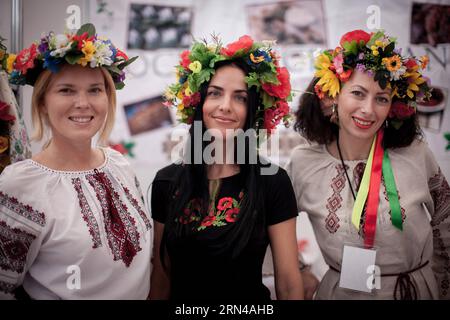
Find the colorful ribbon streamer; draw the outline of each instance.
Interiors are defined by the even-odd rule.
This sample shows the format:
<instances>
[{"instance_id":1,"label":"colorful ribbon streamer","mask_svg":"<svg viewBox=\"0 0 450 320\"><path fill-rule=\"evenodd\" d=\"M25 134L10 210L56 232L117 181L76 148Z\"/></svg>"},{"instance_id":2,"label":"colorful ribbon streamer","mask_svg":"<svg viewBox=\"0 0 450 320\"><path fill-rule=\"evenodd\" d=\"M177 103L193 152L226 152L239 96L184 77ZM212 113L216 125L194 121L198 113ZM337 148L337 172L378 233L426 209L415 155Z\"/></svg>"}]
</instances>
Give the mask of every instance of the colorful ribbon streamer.
<instances>
[{"instance_id":1,"label":"colorful ribbon streamer","mask_svg":"<svg viewBox=\"0 0 450 320\"><path fill-rule=\"evenodd\" d=\"M379 205L379 198L381 179L383 174L386 191L390 206L392 223L398 230L403 230L401 209L390 159L387 151L385 151L382 145L383 137L383 130L379 130L373 141L368 159L356 198L352 213L352 223L359 231L361 216L367 200L365 225L364 230L366 247L373 247L375 237L377 218L377 213Z\"/></svg>"},{"instance_id":2,"label":"colorful ribbon streamer","mask_svg":"<svg viewBox=\"0 0 450 320\"><path fill-rule=\"evenodd\" d=\"M372 248L374 243L376 230L377 218L377 214L379 203L379 198L380 188L382 173L382 165L384 154L384 149L382 145L383 134L384 130L379 130L377 134L376 143L375 149L373 157L372 168L370 180L369 192L367 200L366 215L364 227L364 243L367 248Z\"/></svg>"},{"instance_id":3,"label":"colorful ribbon streamer","mask_svg":"<svg viewBox=\"0 0 450 320\"><path fill-rule=\"evenodd\" d=\"M352 222L358 231L360 227L360 221L363 209L369 192L370 176L372 165L373 156L376 142L376 137L375 137L372 144L368 159L360 185L356 198L352 213Z\"/></svg>"},{"instance_id":4,"label":"colorful ribbon streamer","mask_svg":"<svg viewBox=\"0 0 450 320\"><path fill-rule=\"evenodd\" d=\"M389 201L391 212L391 216L392 224L400 230L403 230L402 225L403 222L402 217L398 194L391 164L387 150L385 150L383 161L383 175L385 183L386 190Z\"/></svg>"}]
</instances>

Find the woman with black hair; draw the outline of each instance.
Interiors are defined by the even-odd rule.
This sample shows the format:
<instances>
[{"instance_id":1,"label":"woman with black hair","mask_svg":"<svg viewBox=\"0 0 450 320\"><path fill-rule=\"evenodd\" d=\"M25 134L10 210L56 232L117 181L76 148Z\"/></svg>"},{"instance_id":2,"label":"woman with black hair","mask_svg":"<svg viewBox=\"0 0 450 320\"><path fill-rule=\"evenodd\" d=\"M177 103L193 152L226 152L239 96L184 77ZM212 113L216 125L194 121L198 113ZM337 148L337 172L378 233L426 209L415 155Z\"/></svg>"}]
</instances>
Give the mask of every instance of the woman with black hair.
<instances>
[{"instance_id":1,"label":"woman with black hair","mask_svg":"<svg viewBox=\"0 0 450 320\"><path fill-rule=\"evenodd\" d=\"M357 30L345 34L335 50L326 51L317 57L315 77L301 98L295 128L312 143L299 146L294 150L287 168L295 190L299 209L307 212L323 255L329 269L321 281L316 294L316 299L448 299L450 272L450 188L434 157L422 137L415 111L417 101L429 98L431 93L426 80L420 72L427 66L428 58L403 57L395 46L395 41L380 31L372 34ZM305 288L309 286L305 277Z\"/></svg>"},{"instance_id":2,"label":"woman with black hair","mask_svg":"<svg viewBox=\"0 0 450 320\"><path fill-rule=\"evenodd\" d=\"M298 264L296 237L296 218L298 213L291 183L285 171L264 161L258 156L256 140L260 132L253 129L263 128L271 131L288 113L287 99L290 95L289 75L286 69L278 66L278 60L269 44L255 43L248 35L223 48L218 41L214 46L196 42L190 51L183 52L178 70L179 81L170 87L166 94L169 103L177 107L181 121L192 124L189 133L189 152L182 163L172 164L160 170L153 181L152 192L152 215L155 223L153 264L150 299L201 300L270 300L270 292L262 281L262 266L267 246L270 242L274 257L276 294L278 299L300 299L304 296ZM204 142L203 135L210 135L212 142ZM215 150L208 155L208 150Z\"/></svg>"}]
</instances>

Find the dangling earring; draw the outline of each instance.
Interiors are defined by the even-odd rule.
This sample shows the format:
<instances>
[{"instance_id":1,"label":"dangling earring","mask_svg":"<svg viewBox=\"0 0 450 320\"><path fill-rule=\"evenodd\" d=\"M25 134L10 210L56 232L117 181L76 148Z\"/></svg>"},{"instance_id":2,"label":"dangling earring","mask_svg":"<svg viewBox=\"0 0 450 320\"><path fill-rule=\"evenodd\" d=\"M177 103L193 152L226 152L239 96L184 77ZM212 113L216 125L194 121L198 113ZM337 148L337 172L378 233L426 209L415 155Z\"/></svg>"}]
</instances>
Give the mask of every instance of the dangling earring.
<instances>
[{"instance_id":1,"label":"dangling earring","mask_svg":"<svg viewBox=\"0 0 450 320\"><path fill-rule=\"evenodd\" d=\"M337 105L338 104L334 103L332 105L332 114L330 118L330 121L336 124L338 124L339 120L338 114Z\"/></svg>"},{"instance_id":2,"label":"dangling earring","mask_svg":"<svg viewBox=\"0 0 450 320\"><path fill-rule=\"evenodd\" d=\"M389 126L388 120L386 118L385 123L385 128L388 128Z\"/></svg>"}]
</instances>

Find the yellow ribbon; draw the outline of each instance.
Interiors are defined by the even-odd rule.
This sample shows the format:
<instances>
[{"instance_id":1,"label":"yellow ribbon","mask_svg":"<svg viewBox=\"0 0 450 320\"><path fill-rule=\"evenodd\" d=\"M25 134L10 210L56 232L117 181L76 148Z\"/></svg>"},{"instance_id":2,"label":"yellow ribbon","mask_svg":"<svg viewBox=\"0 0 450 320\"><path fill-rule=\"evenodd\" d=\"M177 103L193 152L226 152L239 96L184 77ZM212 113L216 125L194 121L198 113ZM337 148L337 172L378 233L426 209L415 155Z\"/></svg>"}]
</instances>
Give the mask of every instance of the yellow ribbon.
<instances>
[{"instance_id":1,"label":"yellow ribbon","mask_svg":"<svg viewBox=\"0 0 450 320\"><path fill-rule=\"evenodd\" d=\"M376 142L376 135L372 144L367 162L362 179L356 198L352 213L352 222L358 231L360 227L360 221L363 209L368 195L370 182L370 177L372 169L373 156Z\"/></svg>"}]
</instances>

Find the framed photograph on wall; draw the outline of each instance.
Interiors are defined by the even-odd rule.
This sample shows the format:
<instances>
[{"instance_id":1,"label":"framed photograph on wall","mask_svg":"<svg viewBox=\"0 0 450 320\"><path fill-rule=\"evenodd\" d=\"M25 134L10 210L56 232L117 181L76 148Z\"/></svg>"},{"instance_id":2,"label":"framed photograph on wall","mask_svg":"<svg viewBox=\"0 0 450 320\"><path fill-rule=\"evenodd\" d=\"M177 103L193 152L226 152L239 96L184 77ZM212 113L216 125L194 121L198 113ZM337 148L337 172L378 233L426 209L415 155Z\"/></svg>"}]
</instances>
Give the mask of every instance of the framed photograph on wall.
<instances>
[{"instance_id":1,"label":"framed photograph on wall","mask_svg":"<svg viewBox=\"0 0 450 320\"><path fill-rule=\"evenodd\" d=\"M127 43L129 49L153 50L163 48L183 48L188 47L192 39L191 33L192 9L189 7L171 6L167 6L148 4L135 4L131 3L129 17Z\"/></svg>"},{"instance_id":2,"label":"framed photograph on wall","mask_svg":"<svg viewBox=\"0 0 450 320\"><path fill-rule=\"evenodd\" d=\"M130 133L133 136L142 133L151 131L160 128L172 126L173 123L170 112L167 107L163 104L164 100L162 96L157 96L130 104L125 104L124 109Z\"/></svg>"},{"instance_id":3,"label":"framed photograph on wall","mask_svg":"<svg viewBox=\"0 0 450 320\"><path fill-rule=\"evenodd\" d=\"M450 5L445 5L425 3L413 3L413 6L411 18L411 26L410 30L411 42L413 44L428 44L435 47L438 44L450 44Z\"/></svg>"},{"instance_id":4,"label":"framed photograph on wall","mask_svg":"<svg viewBox=\"0 0 450 320\"><path fill-rule=\"evenodd\" d=\"M422 128L429 130L435 133L440 133L442 130L442 126L444 118L444 113L447 112L446 110L448 103L448 89L443 87L432 86L432 96L430 100L421 102L417 104L417 111L420 124Z\"/></svg>"},{"instance_id":5,"label":"framed photograph on wall","mask_svg":"<svg viewBox=\"0 0 450 320\"><path fill-rule=\"evenodd\" d=\"M291 1L248 5L246 8L249 27L252 36L259 41L270 39L277 39L278 45L307 44L326 45L327 41L323 6L322 1L312 0L300 0L296 1Z\"/></svg>"}]
</instances>

